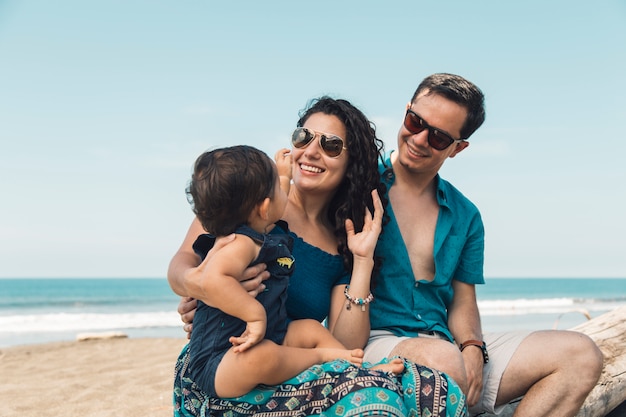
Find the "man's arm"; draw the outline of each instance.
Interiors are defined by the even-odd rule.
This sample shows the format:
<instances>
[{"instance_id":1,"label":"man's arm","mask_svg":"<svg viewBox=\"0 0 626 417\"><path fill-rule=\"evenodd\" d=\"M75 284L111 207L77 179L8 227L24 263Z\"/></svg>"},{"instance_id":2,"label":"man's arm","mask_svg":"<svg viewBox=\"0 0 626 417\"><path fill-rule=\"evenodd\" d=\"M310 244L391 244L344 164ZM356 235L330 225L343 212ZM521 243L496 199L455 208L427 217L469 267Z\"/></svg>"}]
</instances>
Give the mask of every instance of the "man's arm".
<instances>
[{"instance_id":1,"label":"man's arm","mask_svg":"<svg viewBox=\"0 0 626 417\"><path fill-rule=\"evenodd\" d=\"M476 299L475 285L453 280L453 286L454 294L452 302L448 309L448 325L457 345L469 340L483 340L479 312ZM466 396L469 406L474 405L478 400L482 391L483 354L479 347L469 346L462 351L469 388Z\"/></svg>"}]
</instances>

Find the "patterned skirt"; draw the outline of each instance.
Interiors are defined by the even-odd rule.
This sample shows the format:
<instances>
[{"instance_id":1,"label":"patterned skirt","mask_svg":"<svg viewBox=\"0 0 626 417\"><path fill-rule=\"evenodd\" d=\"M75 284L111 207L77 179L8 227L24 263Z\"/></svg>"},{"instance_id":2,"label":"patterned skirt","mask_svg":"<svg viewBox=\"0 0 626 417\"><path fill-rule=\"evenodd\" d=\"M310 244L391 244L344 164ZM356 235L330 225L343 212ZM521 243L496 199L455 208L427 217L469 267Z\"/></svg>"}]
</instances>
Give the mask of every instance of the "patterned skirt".
<instances>
[{"instance_id":1,"label":"patterned skirt","mask_svg":"<svg viewBox=\"0 0 626 417\"><path fill-rule=\"evenodd\" d=\"M230 417L259 416L263 417L304 416L345 417L378 416L402 417L407 416L439 417L447 416L454 417L467 416L465 397L456 383L446 375L435 370L405 361L405 373L398 375L354 366L346 361L338 360L314 366L280 385L274 386L261 385L246 395L232 399L208 398L189 377L189 354L187 345L183 349L176 363L173 400L175 417L200 417L209 416Z\"/></svg>"}]
</instances>

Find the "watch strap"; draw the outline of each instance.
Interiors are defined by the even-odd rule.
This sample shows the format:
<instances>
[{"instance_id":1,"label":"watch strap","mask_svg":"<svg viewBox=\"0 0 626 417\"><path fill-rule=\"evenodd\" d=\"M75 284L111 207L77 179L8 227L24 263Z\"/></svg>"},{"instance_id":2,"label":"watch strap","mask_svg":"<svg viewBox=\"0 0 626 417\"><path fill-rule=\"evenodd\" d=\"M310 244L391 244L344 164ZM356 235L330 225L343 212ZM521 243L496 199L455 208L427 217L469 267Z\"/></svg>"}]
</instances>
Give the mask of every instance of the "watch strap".
<instances>
[{"instance_id":1,"label":"watch strap","mask_svg":"<svg viewBox=\"0 0 626 417\"><path fill-rule=\"evenodd\" d=\"M485 342L480 340L467 340L459 345L459 348L461 352L467 347L470 346L475 346L479 348L480 348L483 355L483 361L485 364L489 362L489 358Z\"/></svg>"}]
</instances>

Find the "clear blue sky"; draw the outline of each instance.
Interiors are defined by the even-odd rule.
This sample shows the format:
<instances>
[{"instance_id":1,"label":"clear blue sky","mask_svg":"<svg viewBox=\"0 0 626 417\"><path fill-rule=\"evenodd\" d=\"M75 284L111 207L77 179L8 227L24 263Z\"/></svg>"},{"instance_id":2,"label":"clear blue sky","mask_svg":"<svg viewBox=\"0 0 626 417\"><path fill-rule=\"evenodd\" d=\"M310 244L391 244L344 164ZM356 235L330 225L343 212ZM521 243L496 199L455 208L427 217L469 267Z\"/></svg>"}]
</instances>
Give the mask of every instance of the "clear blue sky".
<instances>
[{"instance_id":1,"label":"clear blue sky","mask_svg":"<svg viewBox=\"0 0 626 417\"><path fill-rule=\"evenodd\" d=\"M483 89L487 98L487 122L471 139L469 148L445 164L441 173L480 207L486 227L486 277L626 277L626 4L623 0L575 1L324 1L166 1L0 0L0 277L164 277L169 260L178 247L193 217L184 192L195 156L214 146L252 144L271 154L288 143L298 112L311 98L326 94L351 100L375 122L389 149L393 149L405 106L420 80L433 72L451 72L465 76Z\"/></svg>"}]
</instances>

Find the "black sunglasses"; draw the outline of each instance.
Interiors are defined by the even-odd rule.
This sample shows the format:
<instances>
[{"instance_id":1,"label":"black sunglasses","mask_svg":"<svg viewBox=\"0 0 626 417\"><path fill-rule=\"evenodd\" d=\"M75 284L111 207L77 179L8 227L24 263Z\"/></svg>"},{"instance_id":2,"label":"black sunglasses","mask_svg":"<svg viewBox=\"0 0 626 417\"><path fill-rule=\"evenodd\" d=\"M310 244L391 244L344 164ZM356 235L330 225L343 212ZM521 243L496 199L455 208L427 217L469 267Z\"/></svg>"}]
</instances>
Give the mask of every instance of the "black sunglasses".
<instances>
[{"instance_id":1,"label":"black sunglasses","mask_svg":"<svg viewBox=\"0 0 626 417\"><path fill-rule=\"evenodd\" d=\"M346 147L344 147L344 141L340 137L333 135L329 135L311 130L303 127L300 127L295 129L292 135L292 145L296 148L305 148L314 140L316 136L319 136L320 147L327 156L334 158L338 157Z\"/></svg>"},{"instance_id":2,"label":"black sunglasses","mask_svg":"<svg viewBox=\"0 0 626 417\"><path fill-rule=\"evenodd\" d=\"M426 129L428 130L428 143L433 148L440 151L444 150L455 142L465 140L463 139L454 139L447 134L431 126L421 117L410 109L408 109L404 119L404 126L411 134L417 134Z\"/></svg>"}]
</instances>

